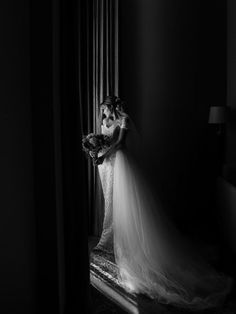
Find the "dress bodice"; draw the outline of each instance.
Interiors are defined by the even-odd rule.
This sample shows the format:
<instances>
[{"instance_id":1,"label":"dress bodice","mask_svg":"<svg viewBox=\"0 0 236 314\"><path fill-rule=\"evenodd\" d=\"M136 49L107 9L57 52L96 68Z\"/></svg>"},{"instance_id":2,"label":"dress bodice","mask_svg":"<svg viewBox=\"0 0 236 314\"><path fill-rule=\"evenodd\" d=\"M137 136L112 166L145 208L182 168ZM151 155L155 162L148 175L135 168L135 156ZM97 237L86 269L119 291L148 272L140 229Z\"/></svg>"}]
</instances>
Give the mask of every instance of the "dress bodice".
<instances>
[{"instance_id":1,"label":"dress bodice","mask_svg":"<svg viewBox=\"0 0 236 314\"><path fill-rule=\"evenodd\" d=\"M127 119L124 117L119 120L117 119L112 125L108 127L103 119L103 124L101 126L101 133L108 136L112 136L114 131L117 126L120 126L122 128L126 128L126 129L128 128Z\"/></svg>"},{"instance_id":2,"label":"dress bodice","mask_svg":"<svg viewBox=\"0 0 236 314\"><path fill-rule=\"evenodd\" d=\"M101 133L107 136L112 136L115 128L118 125L117 122L115 122L110 126L108 127L103 121L103 124L101 126Z\"/></svg>"}]
</instances>

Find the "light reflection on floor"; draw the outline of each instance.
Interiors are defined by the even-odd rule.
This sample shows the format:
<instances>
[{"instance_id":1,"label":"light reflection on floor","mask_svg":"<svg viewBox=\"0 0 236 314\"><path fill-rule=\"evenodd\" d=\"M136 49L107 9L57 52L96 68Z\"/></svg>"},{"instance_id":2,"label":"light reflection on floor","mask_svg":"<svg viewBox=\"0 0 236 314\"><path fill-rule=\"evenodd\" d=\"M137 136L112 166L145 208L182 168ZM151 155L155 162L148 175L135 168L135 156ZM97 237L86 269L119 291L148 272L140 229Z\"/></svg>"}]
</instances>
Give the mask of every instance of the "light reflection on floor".
<instances>
[{"instance_id":1,"label":"light reflection on floor","mask_svg":"<svg viewBox=\"0 0 236 314\"><path fill-rule=\"evenodd\" d=\"M93 250L90 246L90 280L92 285L99 291L109 299L116 304L121 308L128 313L139 314L147 313L166 314L181 314L194 313L183 309L178 309L174 307L167 305L163 305L152 300L142 295L137 296L124 290L120 284L118 278L118 272L113 255L100 251ZM219 309L207 310L199 312L197 313L208 314L236 314L236 307L234 301L229 301L224 308ZM117 311L113 311L110 313L117 313Z\"/></svg>"},{"instance_id":2,"label":"light reflection on floor","mask_svg":"<svg viewBox=\"0 0 236 314\"><path fill-rule=\"evenodd\" d=\"M183 309L179 310L170 306L160 304L152 300L145 296L141 295L136 295L128 292L123 289L118 280L117 272L117 268L115 264L114 257L110 254L100 251L93 251L90 255L90 276L91 284L97 289L111 300L120 306L129 313L138 314L146 313L167 314L175 313L176 314L184 313L188 313L188 311L184 311Z\"/></svg>"}]
</instances>

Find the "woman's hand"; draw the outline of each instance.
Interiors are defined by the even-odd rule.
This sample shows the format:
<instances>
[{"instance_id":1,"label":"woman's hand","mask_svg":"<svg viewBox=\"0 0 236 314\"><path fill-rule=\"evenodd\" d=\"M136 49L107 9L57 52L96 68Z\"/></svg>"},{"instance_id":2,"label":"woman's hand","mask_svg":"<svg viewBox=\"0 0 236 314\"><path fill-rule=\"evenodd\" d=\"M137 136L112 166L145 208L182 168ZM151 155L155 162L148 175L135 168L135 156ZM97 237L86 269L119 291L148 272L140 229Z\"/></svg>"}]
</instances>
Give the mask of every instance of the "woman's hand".
<instances>
[{"instance_id":1,"label":"woman's hand","mask_svg":"<svg viewBox=\"0 0 236 314\"><path fill-rule=\"evenodd\" d=\"M94 165L98 165L102 164L104 160L104 156L101 156L95 159L94 160Z\"/></svg>"}]
</instances>

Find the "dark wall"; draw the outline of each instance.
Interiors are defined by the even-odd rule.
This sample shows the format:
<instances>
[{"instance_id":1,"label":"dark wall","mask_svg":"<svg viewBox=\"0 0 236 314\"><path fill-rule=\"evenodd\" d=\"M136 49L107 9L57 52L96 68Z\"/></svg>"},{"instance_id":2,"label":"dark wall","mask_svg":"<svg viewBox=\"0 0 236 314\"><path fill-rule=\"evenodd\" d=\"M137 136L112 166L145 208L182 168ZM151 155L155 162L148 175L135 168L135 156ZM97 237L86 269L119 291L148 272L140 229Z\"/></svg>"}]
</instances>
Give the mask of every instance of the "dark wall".
<instances>
[{"instance_id":1,"label":"dark wall","mask_svg":"<svg viewBox=\"0 0 236 314\"><path fill-rule=\"evenodd\" d=\"M1 50L0 55L1 69L0 73L1 79L0 105L1 153L1 172L0 179L1 183L0 212L0 242L0 309L0 313L34 313L35 282L35 222L33 200L33 187L32 142L30 100L30 69L29 64L30 60L29 47L29 1L11 1L3 0L0 4L0 18Z\"/></svg>"},{"instance_id":2,"label":"dark wall","mask_svg":"<svg viewBox=\"0 0 236 314\"><path fill-rule=\"evenodd\" d=\"M224 248L222 251L222 259L226 269L229 269L235 276L236 245L236 235L235 231L236 219L236 210L235 212L236 204L236 91L235 87L236 81L236 24L235 16L236 12L236 2L232 0L228 0L227 3L228 6L227 11L227 83L227 115L225 139L225 155L222 175L224 176L218 179L218 198L220 207L222 231L224 235Z\"/></svg>"},{"instance_id":3,"label":"dark wall","mask_svg":"<svg viewBox=\"0 0 236 314\"><path fill-rule=\"evenodd\" d=\"M212 137L208 129L208 118L209 106L215 104L225 104L225 42L226 38L225 27L226 8L224 1L191 1L183 0L179 1L169 0L158 1L154 0L131 0L120 3L120 95L127 103L128 110L142 135L144 144L141 153L144 167L150 175L150 180L157 190L160 197L167 206L170 214L179 223L192 230L195 220L197 227L201 222L201 229L206 223L206 231L215 224L212 219L213 198L215 179L217 174L212 162L215 156L214 147L211 147Z\"/></svg>"},{"instance_id":4,"label":"dark wall","mask_svg":"<svg viewBox=\"0 0 236 314\"><path fill-rule=\"evenodd\" d=\"M236 3L232 0L228 0L228 35L227 68L227 103L229 112L227 124L226 145L226 163L234 167L235 168L234 172L236 176L236 90L235 88L236 82L236 24L235 13L236 15ZM234 181L236 185L236 177Z\"/></svg>"}]
</instances>

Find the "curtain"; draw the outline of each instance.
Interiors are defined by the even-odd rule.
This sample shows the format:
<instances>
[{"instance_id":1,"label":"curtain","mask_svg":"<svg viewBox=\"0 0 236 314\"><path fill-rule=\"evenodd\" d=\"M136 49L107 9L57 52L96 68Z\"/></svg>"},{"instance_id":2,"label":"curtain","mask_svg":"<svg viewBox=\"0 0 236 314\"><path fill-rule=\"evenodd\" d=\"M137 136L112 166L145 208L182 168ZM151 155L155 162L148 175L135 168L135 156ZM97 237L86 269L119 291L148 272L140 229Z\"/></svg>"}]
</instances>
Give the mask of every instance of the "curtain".
<instances>
[{"instance_id":1,"label":"curtain","mask_svg":"<svg viewBox=\"0 0 236 314\"><path fill-rule=\"evenodd\" d=\"M44 0L37 2L31 0L31 91L34 169L34 192L37 232L37 283L37 301L38 314L46 310L53 313L90 313L89 274L88 242L87 231L87 198L85 197L87 189L87 174L84 157L81 148L82 126L81 112L80 108L87 105L82 103L82 91L86 86L85 82L80 77L86 73L86 67L79 63L79 55L80 47L84 47L86 43L80 24L87 2L80 0L49 0Z\"/></svg>"},{"instance_id":2,"label":"curtain","mask_svg":"<svg viewBox=\"0 0 236 314\"><path fill-rule=\"evenodd\" d=\"M46 309L54 313L90 313L88 237L88 223L90 234L99 234L102 222L102 213L98 203L101 194L97 171L85 157L81 149L81 143L82 135L94 131L99 132L98 111L98 106L106 95L114 94L118 95L118 0L58 0L43 0L39 2L31 0L31 32L30 36L31 70L31 90L33 154L34 158L34 193L36 217L37 259L38 263L37 288L37 303L38 313L42 313Z\"/></svg>"},{"instance_id":3,"label":"curtain","mask_svg":"<svg viewBox=\"0 0 236 314\"><path fill-rule=\"evenodd\" d=\"M118 96L119 92L118 51L118 0L90 0L85 3L85 7L80 19L80 33L83 37L82 43L87 43L79 46L79 67L87 70L79 71L80 75L80 82L79 86L83 86L82 81L87 86L80 91L81 99L81 117L82 133L87 134L91 132L100 133L99 105L107 95L114 95ZM87 170L88 184L87 195L89 223L89 234L99 236L102 230L103 214L103 201L100 180L98 174L97 168L92 166L91 161L87 161Z\"/></svg>"}]
</instances>

